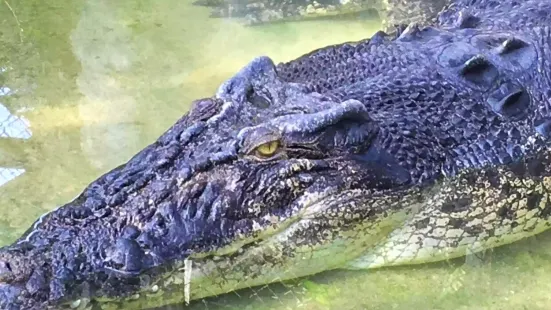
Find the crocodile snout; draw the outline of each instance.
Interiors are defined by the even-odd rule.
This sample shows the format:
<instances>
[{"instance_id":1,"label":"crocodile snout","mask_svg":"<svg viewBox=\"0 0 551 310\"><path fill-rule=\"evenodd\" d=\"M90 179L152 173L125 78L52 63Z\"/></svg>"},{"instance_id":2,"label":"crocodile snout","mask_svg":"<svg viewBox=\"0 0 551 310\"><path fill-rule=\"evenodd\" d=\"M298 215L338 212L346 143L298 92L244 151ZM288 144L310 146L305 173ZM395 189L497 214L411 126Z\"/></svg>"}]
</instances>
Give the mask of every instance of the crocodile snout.
<instances>
[{"instance_id":1,"label":"crocodile snout","mask_svg":"<svg viewBox=\"0 0 551 310\"><path fill-rule=\"evenodd\" d=\"M28 298L35 295L41 291L47 286L45 278L41 271L35 268L32 259L27 257L20 249L14 248L8 248L0 252L0 309L21 309L28 308Z\"/></svg>"},{"instance_id":2,"label":"crocodile snout","mask_svg":"<svg viewBox=\"0 0 551 310\"><path fill-rule=\"evenodd\" d=\"M11 265L9 261L5 259L0 259L0 309L18 309L18 303L17 301L23 292L23 287L14 283L16 278Z\"/></svg>"},{"instance_id":3,"label":"crocodile snout","mask_svg":"<svg viewBox=\"0 0 551 310\"><path fill-rule=\"evenodd\" d=\"M20 249L14 248L10 248L4 250L0 252L0 283L22 282L28 280L32 273L34 269L34 265L31 258L28 258Z\"/></svg>"}]
</instances>

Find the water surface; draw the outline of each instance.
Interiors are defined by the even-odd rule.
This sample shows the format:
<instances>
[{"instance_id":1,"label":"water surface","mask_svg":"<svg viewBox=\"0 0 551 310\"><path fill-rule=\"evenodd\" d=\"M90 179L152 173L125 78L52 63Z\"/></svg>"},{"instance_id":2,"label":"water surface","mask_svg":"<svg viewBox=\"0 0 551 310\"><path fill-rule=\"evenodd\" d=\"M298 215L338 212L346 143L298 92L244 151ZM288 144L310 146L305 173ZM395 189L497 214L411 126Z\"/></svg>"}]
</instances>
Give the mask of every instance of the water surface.
<instances>
[{"instance_id":1,"label":"water surface","mask_svg":"<svg viewBox=\"0 0 551 310\"><path fill-rule=\"evenodd\" d=\"M245 27L234 21L208 18L210 10L193 6L189 0L95 0L83 1L1 0L0 5L0 189L0 244L12 243L38 216L77 196L86 185L104 173L122 163L154 140L187 111L191 100L212 95L218 85L256 56L268 55L276 62L290 60L321 46L370 37L379 27L378 21L362 20L331 20L285 23L256 27ZM551 234L547 233L500 249L444 263L369 271L336 271L290 282L245 290L193 303L190 309L538 309L550 309L551 303ZM183 309L183 305L174 305L170 309Z\"/></svg>"}]
</instances>

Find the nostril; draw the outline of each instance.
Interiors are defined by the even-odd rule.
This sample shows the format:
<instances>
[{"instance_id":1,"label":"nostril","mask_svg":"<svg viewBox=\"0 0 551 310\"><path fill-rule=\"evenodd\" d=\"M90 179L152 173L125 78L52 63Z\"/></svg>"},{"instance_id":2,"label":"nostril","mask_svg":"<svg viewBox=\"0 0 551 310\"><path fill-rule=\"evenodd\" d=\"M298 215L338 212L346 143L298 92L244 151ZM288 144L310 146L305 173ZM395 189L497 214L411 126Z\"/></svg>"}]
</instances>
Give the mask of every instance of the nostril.
<instances>
[{"instance_id":1,"label":"nostril","mask_svg":"<svg viewBox=\"0 0 551 310\"><path fill-rule=\"evenodd\" d=\"M0 262L0 268L4 267L5 268L9 271L12 272L12 269L9 262Z\"/></svg>"},{"instance_id":2,"label":"nostril","mask_svg":"<svg viewBox=\"0 0 551 310\"><path fill-rule=\"evenodd\" d=\"M0 282L6 283L17 282L27 280L30 275L35 268L32 260L26 257L23 253L19 252L19 249L13 249L13 251L0 251Z\"/></svg>"},{"instance_id":3,"label":"nostril","mask_svg":"<svg viewBox=\"0 0 551 310\"><path fill-rule=\"evenodd\" d=\"M13 271L9 262L1 260L0 261L0 282L7 282L13 279Z\"/></svg>"}]
</instances>

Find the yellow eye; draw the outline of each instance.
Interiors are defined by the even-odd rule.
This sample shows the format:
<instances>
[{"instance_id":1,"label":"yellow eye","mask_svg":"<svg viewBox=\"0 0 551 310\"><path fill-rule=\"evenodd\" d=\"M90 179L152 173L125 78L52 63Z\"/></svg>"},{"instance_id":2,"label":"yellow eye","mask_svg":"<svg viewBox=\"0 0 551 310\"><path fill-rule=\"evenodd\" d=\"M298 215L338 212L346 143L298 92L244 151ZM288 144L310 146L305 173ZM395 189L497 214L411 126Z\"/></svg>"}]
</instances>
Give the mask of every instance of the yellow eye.
<instances>
[{"instance_id":1,"label":"yellow eye","mask_svg":"<svg viewBox=\"0 0 551 310\"><path fill-rule=\"evenodd\" d=\"M279 141L272 141L258 146L255 150L256 154L263 157L269 157L275 154L278 149L279 149L280 145Z\"/></svg>"}]
</instances>

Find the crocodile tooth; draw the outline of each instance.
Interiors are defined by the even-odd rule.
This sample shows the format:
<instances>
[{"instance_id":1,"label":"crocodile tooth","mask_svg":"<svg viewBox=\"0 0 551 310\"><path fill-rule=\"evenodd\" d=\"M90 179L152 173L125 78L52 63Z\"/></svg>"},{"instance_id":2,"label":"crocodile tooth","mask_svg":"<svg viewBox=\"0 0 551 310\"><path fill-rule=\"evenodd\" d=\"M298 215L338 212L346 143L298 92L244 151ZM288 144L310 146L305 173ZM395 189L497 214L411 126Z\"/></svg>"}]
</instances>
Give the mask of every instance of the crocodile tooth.
<instances>
[{"instance_id":1,"label":"crocodile tooth","mask_svg":"<svg viewBox=\"0 0 551 310\"><path fill-rule=\"evenodd\" d=\"M75 300L70 304L70 308L73 309L92 309L92 305L90 303L90 299L86 298L82 298L82 299Z\"/></svg>"},{"instance_id":2,"label":"crocodile tooth","mask_svg":"<svg viewBox=\"0 0 551 310\"><path fill-rule=\"evenodd\" d=\"M73 309L75 309L79 307L81 303L81 299L79 299L74 301L70 304L70 307Z\"/></svg>"}]
</instances>

